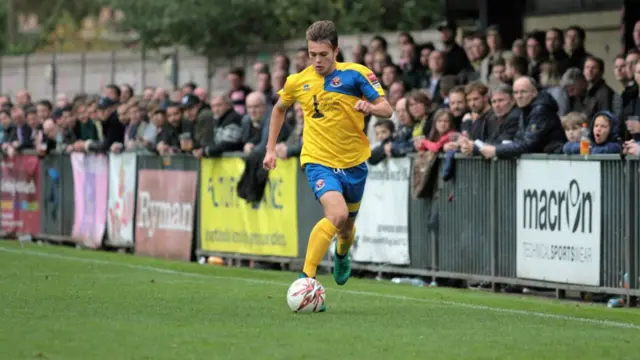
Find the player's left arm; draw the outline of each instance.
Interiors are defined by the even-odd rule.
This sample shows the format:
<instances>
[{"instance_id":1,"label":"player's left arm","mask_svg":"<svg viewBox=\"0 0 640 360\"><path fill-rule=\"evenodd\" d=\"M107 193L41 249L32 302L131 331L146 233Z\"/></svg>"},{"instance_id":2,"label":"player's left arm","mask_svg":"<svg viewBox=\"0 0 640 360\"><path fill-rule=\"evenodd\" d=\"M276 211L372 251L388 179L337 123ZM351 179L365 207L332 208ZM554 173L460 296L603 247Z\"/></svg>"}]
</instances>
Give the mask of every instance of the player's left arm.
<instances>
[{"instance_id":1,"label":"player's left arm","mask_svg":"<svg viewBox=\"0 0 640 360\"><path fill-rule=\"evenodd\" d=\"M373 101L369 110L369 113L377 117L386 119L391 118L393 114L393 110L391 106L388 102L385 97L379 97Z\"/></svg>"},{"instance_id":2,"label":"player's left arm","mask_svg":"<svg viewBox=\"0 0 640 360\"><path fill-rule=\"evenodd\" d=\"M391 106L386 99L384 91L375 74L367 68L363 66L359 66L357 70L360 76L358 78L358 85L362 94L367 100L367 102L359 101L356 105L356 110L364 113L373 115L379 118L391 118L393 111Z\"/></svg>"}]
</instances>

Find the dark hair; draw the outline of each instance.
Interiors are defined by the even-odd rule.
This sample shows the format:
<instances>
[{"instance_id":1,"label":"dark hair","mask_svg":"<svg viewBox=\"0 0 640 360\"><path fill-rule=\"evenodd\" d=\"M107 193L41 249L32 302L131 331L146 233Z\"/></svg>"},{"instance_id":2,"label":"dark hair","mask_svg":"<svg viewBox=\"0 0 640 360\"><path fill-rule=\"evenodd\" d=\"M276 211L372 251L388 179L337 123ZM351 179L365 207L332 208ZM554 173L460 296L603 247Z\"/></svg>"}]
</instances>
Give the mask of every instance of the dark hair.
<instances>
[{"instance_id":1,"label":"dark hair","mask_svg":"<svg viewBox=\"0 0 640 360\"><path fill-rule=\"evenodd\" d=\"M377 41L378 41L381 43L382 49L386 51L388 48L388 43L386 39L383 36L379 35L374 35L370 42Z\"/></svg>"},{"instance_id":2,"label":"dark hair","mask_svg":"<svg viewBox=\"0 0 640 360\"><path fill-rule=\"evenodd\" d=\"M121 90L120 87L114 84L108 84L110 85L106 85L105 88L114 90L114 93L115 91L117 97L120 98L121 94Z\"/></svg>"},{"instance_id":3,"label":"dark hair","mask_svg":"<svg viewBox=\"0 0 640 360\"><path fill-rule=\"evenodd\" d=\"M274 58L281 57L285 60L285 69L287 70L290 68L291 62L290 58L285 54L283 53L276 53L274 56ZM266 67L266 64L265 65Z\"/></svg>"},{"instance_id":4,"label":"dark hair","mask_svg":"<svg viewBox=\"0 0 640 360\"><path fill-rule=\"evenodd\" d=\"M564 33L561 29L554 27L551 28L546 31L548 32L555 32L557 34L561 41L563 41Z\"/></svg>"},{"instance_id":5,"label":"dark hair","mask_svg":"<svg viewBox=\"0 0 640 360\"><path fill-rule=\"evenodd\" d=\"M389 119L378 119L374 125L374 127L378 127L381 126L387 128L391 133L392 135L395 131L395 125L393 121Z\"/></svg>"},{"instance_id":6,"label":"dark hair","mask_svg":"<svg viewBox=\"0 0 640 360\"><path fill-rule=\"evenodd\" d=\"M183 89L185 87L191 88L189 89L193 92L197 87L197 84L193 82L188 82L183 85ZM133 96L133 91L131 91L132 93Z\"/></svg>"},{"instance_id":7,"label":"dark hair","mask_svg":"<svg viewBox=\"0 0 640 360\"><path fill-rule=\"evenodd\" d=\"M579 39L583 41L586 39L586 34L585 30L581 27L576 25L571 25L573 26L569 26L566 31L570 31L571 30L576 31Z\"/></svg>"},{"instance_id":8,"label":"dark hair","mask_svg":"<svg viewBox=\"0 0 640 360\"><path fill-rule=\"evenodd\" d=\"M389 67L394 69L398 75L402 74L402 71L400 67L396 64L390 63L386 63L383 67L383 69Z\"/></svg>"},{"instance_id":9,"label":"dark hair","mask_svg":"<svg viewBox=\"0 0 640 360\"><path fill-rule=\"evenodd\" d=\"M406 104L406 108L411 118L414 123L420 120L413 117L413 116L409 110L409 99L423 104L425 108L425 114L428 118L429 113L433 110L433 102L431 98L427 92L419 89L415 89L406 94L405 98L407 99Z\"/></svg>"},{"instance_id":10,"label":"dark hair","mask_svg":"<svg viewBox=\"0 0 640 360\"><path fill-rule=\"evenodd\" d=\"M477 81L469 83L465 87L465 95L468 95L474 92L478 92L481 96L484 96L488 94L489 90L487 86L482 83L478 81Z\"/></svg>"},{"instance_id":11,"label":"dark hair","mask_svg":"<svg viewBox=\"0 0 640 360\"><path fill-rule=\"evenodd\" d=\"M494 60L493 61L491 64L492 67L499 66L506 66L506 63L503 57L499 57Z\"/></svg>"},{"instance_id":12,"label":"dark hair","mask_svg":"<svg viewBox=\"0 0 640 360\"><path fill-rule=\"evenodd\" d=\"M585 58L585 62L590 60L595 62L598 67L600 71L601 75L604 75L605 68L605 64L603 60L603 59L600 58L592 55L590 55Z\"/></svg>"},{"instance_id":13,"label":"dark hair","mask_svg":"<svg viewBox=\"0 0 640 360\"><path fill-rule=\"evenodd\" d=\"M398 37L406 37L411 44L415 44L415 41L413 37L409 32L403 31L402 33L401 31Z\"/></svg>"},{"instance_id":14,"label":"dark hair","mask_svg":"<svg viewBox=\"0 0 640 360\"><path fill-rule=\"evenodd\" d=\"M434 51L435 49L435 47L433 43L432 42L428 42L423 44L422 44L418 46L417 53L419 53L423 51L421 50L428 49L431 51Z\"/></svg>"},{"instance_id":15,"label":"dark hair","mask_svg":"<svg viewBox=\"0 0 640 360\"><path fill-rule=\"evenodd\" d=\"M453 88L449 91L449 95L451 95L453 93L459 93L465 96L466 96L465 89L464 85L459 85Z\"/></svg>"},{"instance_id":16,"label":"dark hair","mask_svg":"<svg viewBox=\"0 0 640 360\"><path fill-rule=\"evenodd\" d=\"M48 110L51 111L53 110L53 106L51 102L48 100L39 100L36 105L39 105L47 107Z\"/></svg>"},{"instance_id":17,"label":"dark hair","mask_svg":"<svg viewBox=\"0 0 640 360\"><path fill-rule=\"evenodd\" d=\"M245 71L244 69L240 67L235 67L237 68L233 68L230 72L230 74L233 74L237 76L241 79L244 79L245 77Z\"/></svg>"},{"instance_id":18,"label":"dark hair","mask_svg":"<svg viewBox=\"0 0 640 360\"><path fill-rule=\"evenodd\" d=\"M528 72L528 61L525 57L517 56L512 56L512 57L507 60L507 61L511 66L515 68L516 72L521 75L526 75Z\"/></svg>"},{"instance_id":19,"label":"dark hair","mask_svg":"<svg viewBox=\"0 0 640 360\"><path fill-rule=\"evenodd\" d=\"M456 129L455 121L455 117L452 112L448 109L443 108L436 111L432 118L432 124L430 132L429 130L428 140L433 141L438 141L442 134L437 133L437 130L435 125L438 119L443 116L446 116L449 122L450 130Z\"/></svg>"},{"instance_id":20,"label":"dark hair","mask_svg":"<svg viewBox=\"0 0 640 360\"><path fill-rule=\"evenodd\" d=\"M635 48L635 47L631 49L627 52L626 56L634 54L636 54L640 55L640 50L636 49L638 48Z\"/></svg>"},{"instance_id":21,"label":"dark hair","mask_svg":"<svg viewBox=\"0 0 640 360\"><path fill-rule=\"evenodd\" d=\"M447 97L451 91L453 89L457 86L459 82L459 78L457 76L453 75L446 75L441 78L439 85L441 94L445 97Z\"/></svg>"},{"instance_id":22,"label":"dark hair","mask_svg":"<svg viewBox=\"0 0 640 360\"><path fill-rule=\"evenodd\" d=\"M264 66L258 73L258 75L266 74L267 75L270 80L271 78L271 74L268 68L268 67Z\"/></svg>"},{"instance_id":23,"label":"dark hair","mask_svg":"<svg viewBox=\"0 0 640 360\"><path fill-rule=\"evenodd\" d=\"M331 45L332 49L336 49L338 45L338 34L335 25L332 21L327 20L323 20L314 22L306 31L306 40L316 42L326 42Z\"/></svg>"}]
</instances>

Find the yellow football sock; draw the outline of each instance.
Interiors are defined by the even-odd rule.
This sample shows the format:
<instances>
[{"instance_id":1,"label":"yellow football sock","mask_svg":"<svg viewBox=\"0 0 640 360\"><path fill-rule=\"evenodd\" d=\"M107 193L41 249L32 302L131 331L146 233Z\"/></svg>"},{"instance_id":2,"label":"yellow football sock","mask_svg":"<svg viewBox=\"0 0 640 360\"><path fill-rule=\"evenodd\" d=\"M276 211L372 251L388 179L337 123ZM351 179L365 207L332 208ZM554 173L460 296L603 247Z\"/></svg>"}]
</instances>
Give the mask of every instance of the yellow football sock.
<instances>
[{"instance_id":1,"label":"yellow football sock","mask_svg":"<svg viewBox=\"0 0 640 360\"><path fill-rule=\"evenodd\" d=\"M315 225L311 232L309 239L303 271L308 277L316 277L317 268L328 249L333 238L336 234L338 230L327 218L323 218Z\"/></svg>"},{"instance_id":2,"label":"yellow football sock","mask_svg":"<svg viewBox=\"0 0 640 360\"><path fill-rule=\"evenodd\" d=\"M349 239L343 239L342 237L338 236L337 248L337 254L341 256L342 256L346 255L353 244L354 242L356 230L355 224L352 229L348 238Z\"/></svg>"}]
</instances>

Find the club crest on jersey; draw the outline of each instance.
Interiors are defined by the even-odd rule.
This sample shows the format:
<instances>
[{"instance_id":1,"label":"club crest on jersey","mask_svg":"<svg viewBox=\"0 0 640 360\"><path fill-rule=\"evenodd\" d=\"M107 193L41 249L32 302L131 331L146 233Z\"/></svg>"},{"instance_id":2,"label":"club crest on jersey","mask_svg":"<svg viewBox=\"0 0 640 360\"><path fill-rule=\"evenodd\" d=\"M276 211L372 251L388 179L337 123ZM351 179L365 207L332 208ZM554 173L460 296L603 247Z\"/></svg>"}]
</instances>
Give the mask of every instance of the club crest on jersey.
<instances>
[{"instance_id":1,"label":"club crest on jersey","mask_svg":"<svg viewBox=\"0 0 640 360\"><path fill-rule=\"evenodd\" d=\"M306 92L310 90L310 88L309 84L304 84L303 87L303 91Z\"/></svg>"},{"instance_id":2,"label":"club crest on jersey","mask_svg":"<svg viewBox=\"0 0 640 360\"><path fill-rule=\"evenodd\" d=\"M331 82L331 86L334 87L340 87L342 84L341 79L337 76L333 78L332 78Z\"/></svg>"},{"instance_id":3,"label":"club crest on jersey","mask_svg":"<svg viewBox=\"0 0 640 360\"><path fill-rule=\"evenodd\" d=\"M373 86L377 88L381 87L381 86L375 74L373 73L371 73L367 75L368 80L370 81Z\"/></svg>"},{"instance_id":4,"label":"club crest on jersey","mask_svg":"<svg viewBox=\"0 0 640 360\"><path fill-rule=\"evenodd\" d=\"M325 183L323 179L320 179L316 181L315 187L316 191L318 191L325 187Z\"/></svg>"}]
</instances>

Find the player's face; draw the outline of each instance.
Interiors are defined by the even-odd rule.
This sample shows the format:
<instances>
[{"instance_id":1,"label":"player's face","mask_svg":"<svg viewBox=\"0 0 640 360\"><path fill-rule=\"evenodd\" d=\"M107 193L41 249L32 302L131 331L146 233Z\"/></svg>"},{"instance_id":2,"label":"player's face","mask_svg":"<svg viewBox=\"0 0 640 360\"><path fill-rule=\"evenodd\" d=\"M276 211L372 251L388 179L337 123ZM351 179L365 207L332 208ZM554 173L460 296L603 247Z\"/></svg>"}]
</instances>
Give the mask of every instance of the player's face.
<instances>
[{"instance_id":1,"label":"player's face","mask_svg":"<svg viewBox=\"0 0 640 360\"><path fill-rule=\"evenodd\" d=\"M332 49L331 45L326 42L318 42L308 41L308 49L310 61L314 68L317 73L324 76L330 73L333 69L336 59L339 48Z\"/></svg>"}]
</instances>

